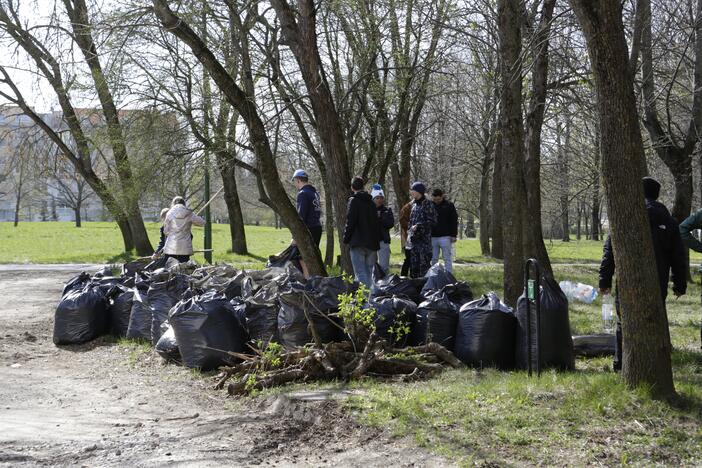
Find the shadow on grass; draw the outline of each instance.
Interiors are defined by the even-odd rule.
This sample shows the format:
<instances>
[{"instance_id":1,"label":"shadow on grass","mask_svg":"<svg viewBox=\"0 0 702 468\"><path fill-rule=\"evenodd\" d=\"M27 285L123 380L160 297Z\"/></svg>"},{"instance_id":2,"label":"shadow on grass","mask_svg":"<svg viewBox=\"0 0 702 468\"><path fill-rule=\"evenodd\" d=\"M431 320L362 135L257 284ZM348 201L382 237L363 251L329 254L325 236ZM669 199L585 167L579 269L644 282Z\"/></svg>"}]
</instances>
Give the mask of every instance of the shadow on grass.
<instances>
[{"instance_id":1,"label":"shadow on grass","mask_svg":"<svg viewBox=\"0 0 702 468\"><path fill-rule=\"evenodd\" d=\"M120 263L126 263L134 260L139 257L135 256L134 252L130 251L131 252L123 252L117 255L111 257L107 259L107 263L113 264Z\"/></svg>"}]
</instances>

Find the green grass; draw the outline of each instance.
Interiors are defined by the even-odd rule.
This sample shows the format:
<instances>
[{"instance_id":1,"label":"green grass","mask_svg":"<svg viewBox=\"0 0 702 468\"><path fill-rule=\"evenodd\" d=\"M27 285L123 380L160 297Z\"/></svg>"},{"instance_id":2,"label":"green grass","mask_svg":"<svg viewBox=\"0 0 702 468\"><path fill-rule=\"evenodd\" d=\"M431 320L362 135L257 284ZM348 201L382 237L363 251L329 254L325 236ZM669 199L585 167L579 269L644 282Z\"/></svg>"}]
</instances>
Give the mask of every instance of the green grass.
<instances>
[{"instance_id":1,"label":"green grass","mask_svg":"<svg viewBox=\"0 0 702 468\"><path fill-rule=\"evenodd\" d=\"M123 244L116 224L107 222L85 222L81 228L76 228L71 222L47 222L21 223L15 228L10 222L1 222L0 227L0 263L119 263L134 258L134 253L123 253ZM245 263L263 264L268 256L282 251L292 239L288 230L261 226L246 226L247 239L250 255L244 256L231 253L229 226L225 224L214 224L213 229L214 262ZM546 245L553 263L586 263L599 262L602 250L602 242L584 240L567 242L546 240ZM464 239L457 242L456 260L460 262L471 263L495 263L494 259L481 256L478 239ZM399 239L394 237L391 248L393 263L401 263L403 259ZM159 223L145 223L154 247L158 242ZM195 228L194 233L195 250L203 248L203 229ZM692 258L694 262L702 262L702 254L693 253ZM196 254L194 259L200 262L204 261L202 254ZM325 238L321 244L324 250Z\"/></svg>"},{"instance_id":2,"label":"green grass","mask_svg":"<svg viewBox=\"0 0 702 468\"><path fill-rule=\"evenodd\" d=\"M503 466L508 465L654 465L699 466L702 462L702 357L699 348L700 287L692 284L686 296L678 300L668 299L671 336L674 347L673 361L676 387L681 398L672 404L652 400L645 391L628 391L619 376L611 371L611 358L578 359L576 372L558 373L549 370L539 378L529 378L525 372L502 372L494 370L452 370L430 381L407 384L384 384L368 380L354 385L363 389L363 394L351 398L347 404L363 423L388 429L397 436L408 437L420 445L465 465ZM599 298L592 305L570 303L570 321L574 334L601 332ZM470 282L477 294L501 287L501 271L497 266L461 267L456 276ZM597 269L592 266L556 266L555 274L559 280L569 279L596 285Z\"/></svg>"},{"instance_id":3,"label":"green grass","mask_svg":"<svg viewBox=\"0 0 702 468\"><path fill-rule=\"evenodd\" d=\"M652 401L645 391L627 391L618 375L610 371L611 359L578 359L576 372L560 373L548 371L540 378L528 378L524 372L501 372L493 370L453 370L429 381L406 384L391 384L365 380L350 384L360 392L346 403L362 423L385 428L397 436L408 437L416 443L465 465L640 465L700 466L702 461L702 355L699 348L700 289L698 276L685 297L678 300L668 298L668 313L674 350L673 359L675 382L680 398L675 404ZM87 223L78 230L69 223L23 223L16 229L9 223L0 223L0 263L118 262L131 256L122 253L119 232L113 223ZM567 279L596 285L601 242L547 242L557 280ZM285 248L290 238L288 231L264 227L247 226L250 257L230 254L228 225L214 225L215 261L260 265L267 256ZM457 259L470 264L456 267L456 276L470 283L476 296L492 290L502 290L502 270L493 259L481 257L477 240L463 240L458 243ZM570 319L573 334L583 334L601 331L599 298L591 305L571 302ZM150 352L147 344L119 340L118 345L126 348L128 361L134 363ZM150 223L146 226L155 244L158 234L158 224ZM400 263L399 241L393 240L393 262ZM202 247L202 230L195 230L195 249ZM312 383L303 388L322 388L326 385ZM691 259L696 263L702 260L696 253ZM262 393L285 391L288 387Z\"/></svg>"}]
</instances>

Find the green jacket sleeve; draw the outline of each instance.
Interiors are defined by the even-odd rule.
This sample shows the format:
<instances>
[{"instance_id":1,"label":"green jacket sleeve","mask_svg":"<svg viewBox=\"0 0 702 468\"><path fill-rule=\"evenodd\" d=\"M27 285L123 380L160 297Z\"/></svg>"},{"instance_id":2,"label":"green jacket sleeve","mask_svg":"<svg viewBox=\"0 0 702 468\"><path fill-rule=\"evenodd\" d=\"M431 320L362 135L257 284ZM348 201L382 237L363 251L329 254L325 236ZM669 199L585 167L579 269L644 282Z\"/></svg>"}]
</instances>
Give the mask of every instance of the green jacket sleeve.
<instances>
[{"instance_id":1,"label":"green jacket sleeve","mask_svg":"<svg viewBox=\"0 0 702 468\"><path fill-rule=\"evenodd\" d=\"M692 235L692 231L698 229L702 229L702 210L698 210L686 219L679 225L680 235L684 244L691 249L697 252L702 252L702 243Z\"/></svg>"}]
</instances>

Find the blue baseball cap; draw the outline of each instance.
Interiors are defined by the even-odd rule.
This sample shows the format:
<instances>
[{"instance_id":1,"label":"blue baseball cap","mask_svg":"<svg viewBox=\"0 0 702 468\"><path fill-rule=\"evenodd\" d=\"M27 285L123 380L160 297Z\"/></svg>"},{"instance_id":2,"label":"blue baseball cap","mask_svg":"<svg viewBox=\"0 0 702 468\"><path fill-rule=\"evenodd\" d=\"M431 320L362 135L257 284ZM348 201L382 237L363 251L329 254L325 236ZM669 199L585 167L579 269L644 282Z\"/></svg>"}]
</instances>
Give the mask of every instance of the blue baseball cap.
<instances>
[{"instance_id":1,"label":"blue baseball cap","mask_svg":"<svg viewBox=\"0 0 702 468\"><path fill-rule=\"evenodd\" d=\"M309 178L308 174L302 169L297 169L294 173L292 177L293 181L296 178Z\"/></svg>"}]
</instances>

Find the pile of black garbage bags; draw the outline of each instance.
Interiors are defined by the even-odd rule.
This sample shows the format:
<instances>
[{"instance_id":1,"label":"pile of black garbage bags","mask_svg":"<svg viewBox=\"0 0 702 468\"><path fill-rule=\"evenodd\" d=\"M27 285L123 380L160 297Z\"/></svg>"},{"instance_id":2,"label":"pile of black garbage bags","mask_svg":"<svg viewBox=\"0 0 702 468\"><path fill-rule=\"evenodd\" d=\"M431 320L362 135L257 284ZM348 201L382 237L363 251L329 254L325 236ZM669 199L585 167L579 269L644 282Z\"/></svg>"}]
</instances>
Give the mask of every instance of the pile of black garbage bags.
<instances>
[{"instance_id":1,"label":"pile of black garbage bags","mask_svg":"<svg viewBox=\"0 0 702 468\"><path fill-rule=\"evenodd\" d=\"M345 340L344 326L338 315L339 295L357 291L359 284L346 282L342 277L315 277L305 280L297 268L289 264L258 270L239 270L227 265L201 267L192 262L180 264L173 260L159 259L154 261L143 260L125 264L119 276L106 269L93 275L81 273L66 284L55 314L53 343L60 345L84 343L106 334L150 342L162 357L189 367L208 370L236 362L236 353L250 354L252 348L263 348L272 340L289 349L317 342L325 343ZM516 314L492 292L475 301L469 284L457 280L439 264L434 266L424 278L412 279L391 275L386 276L377 268L368 306L375 309L375 324L378 335L398 348L436 342L447 348L469 366L506 369L527 368L526 298L520 299ZM541 291L541 366L573 369L574 362L568 315L568 302L555 281L544 280ZM531 333L537 335L534 316Z\"/></svg>"}]
</instances>

